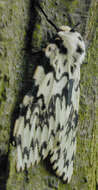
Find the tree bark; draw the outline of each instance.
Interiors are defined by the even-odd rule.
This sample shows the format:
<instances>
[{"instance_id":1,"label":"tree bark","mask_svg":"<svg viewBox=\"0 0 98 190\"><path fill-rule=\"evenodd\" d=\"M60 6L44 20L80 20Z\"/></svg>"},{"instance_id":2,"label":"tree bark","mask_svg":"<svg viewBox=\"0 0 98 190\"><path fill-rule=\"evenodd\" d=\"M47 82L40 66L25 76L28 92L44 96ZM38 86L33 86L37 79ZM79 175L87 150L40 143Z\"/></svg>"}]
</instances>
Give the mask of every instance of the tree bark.
<instances>
[{"instance_id":1,"label":"tree bark","mask_svg":"<svg viewBox=\"0 0 98 190\"><path fill-rule=\"evenodd\" d=\"M1 0L0 3L0 189L3 190L51 190L98 190L98 162L97 164L98 156L98 131L97 127L98 123L98 98L97 94L98 90L98 68L97 64L98 34L97 22L98 18L97 12L98 8L97 0L68 0L64 1L60 0L56 1L48 1L44 0L40 2L40 5L47 14L48 18L54 22L56 26L67 25L72 26L78 22L82 24L77 28L84 38L86 45L86 54L85 63L81 68L81 85L80 83L81 90L80 105L77 140L77 151L74 166L74 172L70 183L65 185L61 180L54 176L54 174L49 172L44 161L39 164L38 166L32 167L28 170L28 175L24 172L17 173L15 169L16 150L12 143L12 136L14 123L18 113L19 107L23 97L32 86L32 76L35 63L36 65L37 59L34 53L39 51L44 47L45 47L49 40L55 33L54 29L47 21L36 5L36 1L29 0L9 1Z\"/></svg>"}]
</instances>

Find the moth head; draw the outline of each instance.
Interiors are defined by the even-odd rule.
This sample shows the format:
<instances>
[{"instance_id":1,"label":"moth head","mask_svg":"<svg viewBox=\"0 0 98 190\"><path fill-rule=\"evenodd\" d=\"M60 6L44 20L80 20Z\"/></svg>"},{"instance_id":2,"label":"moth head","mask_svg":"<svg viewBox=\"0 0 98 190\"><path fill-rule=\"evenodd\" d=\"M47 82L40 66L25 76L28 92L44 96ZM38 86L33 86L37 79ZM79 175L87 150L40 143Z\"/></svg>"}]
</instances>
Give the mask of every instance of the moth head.
<instances>
[{"instance_id":1,"label":"moth head","mask_svg":"<svg viewBox=\"0 0 98 190\"><path fill-rule=\"evenodd\" d=\"M61 26L58 31L66 31L75 32L75 29L79 24L80 26L80 22L79 21L76 25L75 24L73 28L72 28L68 26Z\"/></svg>"},{"instance_id":2,"label":"moth head","mask_svg":"<svg viewBox=\"0 0 98 190\"><path fill-rule=\"evenodd\" d=\"M59 29L59 31L70 31L72 29L68 26L61 26Z\"/></svg>"},{"instance_id":3,"label":"moth head","mask_svg":"<svg viewBox=\"0 0 98 190\"><path fill-rule=\"evenodd\" d=\"M67 50L67 52L70 56L75 57L75 58L78 62L82 62L84 60L85 52L85 45L83 40L79 32L75 31L75 29L73 28L68 27L70 26L61 26L59 29L58 35L62 40L64 46Z\"/></svg>"}]
</instances>

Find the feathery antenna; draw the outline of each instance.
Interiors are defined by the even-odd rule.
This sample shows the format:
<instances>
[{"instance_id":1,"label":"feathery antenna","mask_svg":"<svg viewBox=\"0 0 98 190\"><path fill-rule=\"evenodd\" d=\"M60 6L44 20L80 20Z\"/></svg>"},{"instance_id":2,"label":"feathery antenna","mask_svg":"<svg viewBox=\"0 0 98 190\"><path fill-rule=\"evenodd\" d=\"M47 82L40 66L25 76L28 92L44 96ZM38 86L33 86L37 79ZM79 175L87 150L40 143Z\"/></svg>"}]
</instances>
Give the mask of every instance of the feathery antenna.
<instances>
[{"instance_id":1,"label":"feathery antenna","mask_svg":"<svg viewBox=\"0 0 98 190\"><path fill-rule=\"evenodd\" d=\"M38 9L39 8L45 17L48 22L54 27L57 32L61 30L60 29L56 27L56 25L51 21L43 10L37 2Z\"/></svg>"},{"instance_id":2,"label":"feathery antenna","mask_svg":"<svg viewBox=\"0 0 98 190\"><path fill-rule=\"evenodd\" d=\"M71 31L74 31L77 26L81 24L80 23L79 21L78 23L74 25L71 29Z\"/></svg>"},{"instance_id":3,"label":"feathery antenna","mask_svg":"<svg viewBox=\"0 0 98 190\"><path fill-rule=\"evenodd\" d=\"M61 31L62 30L57 27L56 26L48 17L44 11L38 3L36 4L37 6L43 14L48 22L54 27L57 32ZM80 25L80 22L79 22L71 29L71 31L75 31L74 30L78 25Z\"/></svg>"}]
</instances>

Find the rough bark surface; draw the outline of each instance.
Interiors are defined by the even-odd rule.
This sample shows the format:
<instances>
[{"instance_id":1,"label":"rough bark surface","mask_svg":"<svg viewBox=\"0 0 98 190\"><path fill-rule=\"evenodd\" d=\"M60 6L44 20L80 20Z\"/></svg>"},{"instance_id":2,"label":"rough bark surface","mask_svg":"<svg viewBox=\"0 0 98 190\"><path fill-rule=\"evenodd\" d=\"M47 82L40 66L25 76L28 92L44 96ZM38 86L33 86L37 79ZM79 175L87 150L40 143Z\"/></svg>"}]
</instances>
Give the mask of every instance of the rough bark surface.
<instances>
[{"instance_id":1,"label":"rough bark surface","mask_svg":"<svg viewBox=\"0 0 98 190\"><path fill-rule=\"evenodd\" d=\"M53 173L49 172L44 161L39 164L39 165L29 169L28 175L24 172L17 173L15 169L15 154L16 156L15 147L11 145L13 128L15 119L17 116L19 105L24 95L32 85L32 77L34 65L36 62L36 58L34 52L38 51L48 43L49 37L50 39L55 31L51 25L46 20L43 15L36 6L35 0L13 0L8 1L2 0L0 2L0 190L72 190L98 190L98 162L97 164L98 156L98 105L98 68L97 63L98 59L97 55L98 49L98 17L97 13L98 9L98 4L97 0L57 0L41 0L40 3L47 15L57 26L66 25L72 26L78 22L82 23L78 29L84 37L87 48L87 52L85 60L85 64L81 67L81 90L80 107L78 128L77 141L77 152L74 167L74 173L70 184L62 184L61 180L55 177Z\"/></svg>"}]
</instances>

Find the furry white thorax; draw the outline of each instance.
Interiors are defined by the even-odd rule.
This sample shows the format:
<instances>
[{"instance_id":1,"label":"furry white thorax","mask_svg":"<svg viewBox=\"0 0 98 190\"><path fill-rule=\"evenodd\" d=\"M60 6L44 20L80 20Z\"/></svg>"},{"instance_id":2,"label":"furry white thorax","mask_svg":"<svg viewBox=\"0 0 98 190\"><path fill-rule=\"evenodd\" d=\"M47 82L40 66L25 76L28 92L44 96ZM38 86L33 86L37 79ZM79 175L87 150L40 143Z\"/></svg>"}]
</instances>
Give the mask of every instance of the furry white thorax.
<instances>
[{"instance_id":1,"label":"furry white thorax","mask_svg":"<svg viewBox=\"0 0 98 190\"><path fill-rule=\"evenodd\" d=\"M70 32L71 28L67 26L62 26L60 27L63 31L58 32L58 34L63 40L64 45L68 48L69 57L70 55L71 57L74 56L77 58L77 64L82 64L85 56L85 46L84 41L83 41L81 36L80 33L76 32L78 31L72 32ZM77 48L77 43L81 48L81 50L82 48L84 52L80 57L77 52L76 54L75 52ZM81 40L78 39L81 38Z\"/></svg>"}]
</instances>

